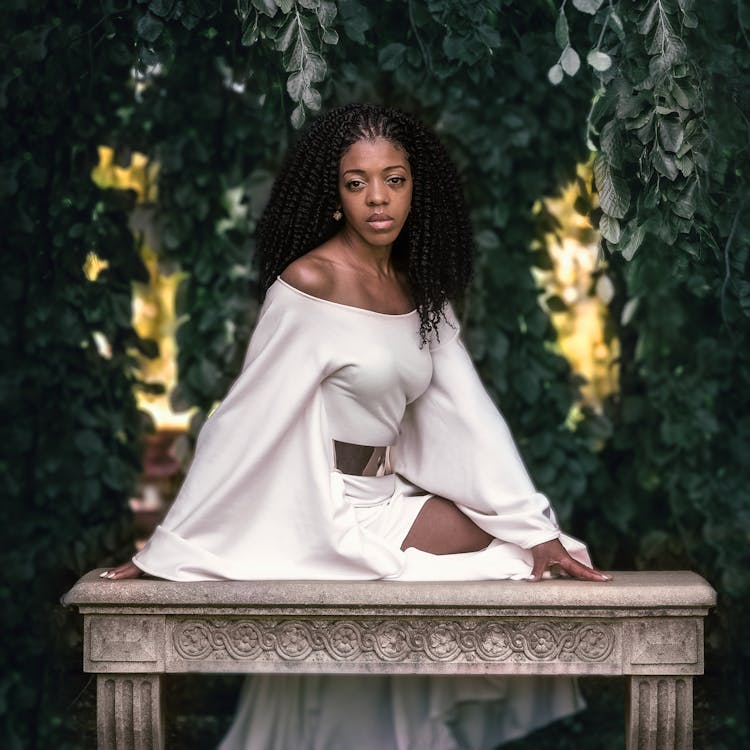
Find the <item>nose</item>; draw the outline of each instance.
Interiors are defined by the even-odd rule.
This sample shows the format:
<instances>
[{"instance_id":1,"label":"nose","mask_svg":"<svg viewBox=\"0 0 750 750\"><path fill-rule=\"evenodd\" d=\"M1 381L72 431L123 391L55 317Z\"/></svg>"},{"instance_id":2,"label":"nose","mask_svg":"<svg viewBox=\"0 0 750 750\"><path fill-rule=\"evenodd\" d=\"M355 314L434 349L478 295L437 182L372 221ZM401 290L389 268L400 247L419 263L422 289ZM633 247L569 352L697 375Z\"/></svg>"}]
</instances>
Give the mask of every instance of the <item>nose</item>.
<instances>
[{"instance_id":1,"label":"nose","mask_svg":"<svg viewBox=\"0 0 750 750\"><path fill-rule=\"evenodd\" d=\"M388 202L388 196L385 184L379 180L373 180L368 184L367 201L368 205L380 205Z\"/></svg>"}]
</instances>

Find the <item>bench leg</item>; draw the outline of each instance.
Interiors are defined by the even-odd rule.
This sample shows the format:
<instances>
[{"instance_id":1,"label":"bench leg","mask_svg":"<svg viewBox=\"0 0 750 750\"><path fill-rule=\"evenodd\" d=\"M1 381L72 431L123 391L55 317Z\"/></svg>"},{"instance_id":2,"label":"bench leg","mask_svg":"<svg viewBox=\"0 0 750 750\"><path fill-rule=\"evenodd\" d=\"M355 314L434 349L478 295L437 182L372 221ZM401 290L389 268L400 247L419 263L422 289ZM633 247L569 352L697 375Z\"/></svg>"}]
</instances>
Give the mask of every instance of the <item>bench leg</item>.
<instances>
[{"instance_id":1,"label":"bench leg","mask_svg":"<svg viewBox=\"0 0 750 750\"><path fill-rule=\"evenodd\" d=\"M97 678L97 750L164 750L164 730L161 699L161 676L157 674L99 674Z\"/></svg>"},{"instance_id":2,"label":"bench leg","mask_svg":"<svg viewBox=\"0 0 750 750\"><path fill-rule=\"evenodd\" d=\"M692 677L688 676L653 676L633 675L629 677L630 684L628 714L626 721L626 750L692 750L693 712Z\"/></svg>"}]
</instances>

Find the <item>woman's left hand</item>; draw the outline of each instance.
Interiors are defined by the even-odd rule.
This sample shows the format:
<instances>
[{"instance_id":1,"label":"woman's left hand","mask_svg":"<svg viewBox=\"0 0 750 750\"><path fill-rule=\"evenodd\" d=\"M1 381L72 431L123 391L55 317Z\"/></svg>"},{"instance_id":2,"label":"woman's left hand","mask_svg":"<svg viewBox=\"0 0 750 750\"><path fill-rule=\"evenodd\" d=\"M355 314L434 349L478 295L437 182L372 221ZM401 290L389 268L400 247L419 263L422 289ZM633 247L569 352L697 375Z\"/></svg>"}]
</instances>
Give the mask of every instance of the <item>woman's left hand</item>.
<instances>
[{"instance_id":1,"label":"woman's left hand","mask_svg":"<svg viewBox=\"0 0 750 750\"><path fill-rule=\"evenodd\" d=\"M100 573L100 577L112 580L118 580L136 578L143 575L143 571L135 565L132 561L128 561L111 570Z\"/></svg>"},{"instance_id":2,"label":"woman's left hand","mask_svg":"<svg viewBox=\"0 0 750 750\"><path fill-rule=\"evenodd\" d=\"M552 566L557 566L568 575L576 579L601 582L612 580L612 577L592 568L586 566L572 558L558 539L553 539L529 548L533 556L532 582L541 580L544 572Z\"/></svg>"}]
</instances>

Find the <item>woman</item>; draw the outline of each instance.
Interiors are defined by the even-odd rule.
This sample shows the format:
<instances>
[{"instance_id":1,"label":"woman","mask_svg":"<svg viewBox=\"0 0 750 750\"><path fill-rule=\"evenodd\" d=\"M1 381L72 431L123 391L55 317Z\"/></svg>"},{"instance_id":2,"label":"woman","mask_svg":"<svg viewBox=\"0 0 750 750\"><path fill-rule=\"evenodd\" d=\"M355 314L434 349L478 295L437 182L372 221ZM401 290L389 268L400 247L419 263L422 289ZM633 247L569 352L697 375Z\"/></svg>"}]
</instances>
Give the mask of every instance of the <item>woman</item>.
<instances>
[{"instance_id":1,"label":"woman","mask_svg":"<svg viewBox=\"0 0 750 750\"><path fill-rule=\"evenodd\" d=\"M481 384L463 344L450 299L461 297L470 278L473 242L457 175L442 145L430 131L404 112L371 105L348 105L319 119L293 150L275 184L258 231L263 303L240 376L199 433L193 463L173 506L144 548L129 562L102 575L115 580L147 573L172 580L333 579L456 580L507 578L539 580L554 566L575 578L602 582L609 577L592 568L584 545L561 533L547 499L533 488L504 421ZM222 747L285 750L293 748L489 748L580 707L573 684L567 678L525 678L510 682L485 678L362 678L352 691L344 677L261 678L247 681L235 723ZM498 696L504 695L503 711L497 712Z\"/></svg>"}]
</instances>

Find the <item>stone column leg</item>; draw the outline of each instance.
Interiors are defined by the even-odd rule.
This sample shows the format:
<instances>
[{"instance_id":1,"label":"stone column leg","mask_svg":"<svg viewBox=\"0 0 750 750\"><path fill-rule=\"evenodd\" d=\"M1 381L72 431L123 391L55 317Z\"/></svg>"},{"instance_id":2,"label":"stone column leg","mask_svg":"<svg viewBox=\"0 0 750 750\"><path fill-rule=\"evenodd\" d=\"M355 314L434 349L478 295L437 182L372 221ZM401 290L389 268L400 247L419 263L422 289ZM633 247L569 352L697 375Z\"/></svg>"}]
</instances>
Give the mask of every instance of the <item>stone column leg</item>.
<instances>
[{"instance_id":1,"label":"stone column leg","mask_svg":"<svg viewBox=\"0 0 750 750\"><path fill-rule=\"evenodd\" d=\"M97 726L98 750L164 750L164 730L161 701L161 676L150 674L98 674L97 679Z\"/></svg>"},{"instance_id":2,"label":"stone column leg","mask_svg":"<svg viewBox=\"0 0 750 750\"><path fill-rule=\"evenodd\" d=\"M626 750L692 750L693 712L692 677L688 676L654 676L632 675L630 679L630 687L628 713L626 721Z\"/></svg>"}]
</instances>

